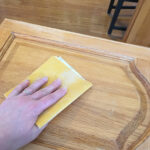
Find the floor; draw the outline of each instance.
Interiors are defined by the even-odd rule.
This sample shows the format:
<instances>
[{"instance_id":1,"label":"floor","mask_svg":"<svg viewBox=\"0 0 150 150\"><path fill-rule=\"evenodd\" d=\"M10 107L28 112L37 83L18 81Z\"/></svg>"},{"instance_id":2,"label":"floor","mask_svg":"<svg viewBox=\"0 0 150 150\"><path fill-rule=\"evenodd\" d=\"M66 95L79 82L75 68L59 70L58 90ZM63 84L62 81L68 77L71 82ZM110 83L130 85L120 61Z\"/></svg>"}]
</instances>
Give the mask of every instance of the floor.
<instances>
[{"instance_id":1,"label":"floor","mask_svg":"<svg viewBox=\"0 0 150 150\"><path fill-rule=\"evenodd\" d=\"M106 14L110 0L41 0L0 0L0 22L5 18L7 18L24 21L32 23L60 29L86 34L104 38L117 40L121 40L124 34L124 32L118 31L113 31L113 32L112 36L107 35L107 31L112 17ZM128 25L132 16L134 12L133 10L122 10L120 14L120 16L118 20L118 24L122 25L120 24Z\"/></svg>"}]
</instances>

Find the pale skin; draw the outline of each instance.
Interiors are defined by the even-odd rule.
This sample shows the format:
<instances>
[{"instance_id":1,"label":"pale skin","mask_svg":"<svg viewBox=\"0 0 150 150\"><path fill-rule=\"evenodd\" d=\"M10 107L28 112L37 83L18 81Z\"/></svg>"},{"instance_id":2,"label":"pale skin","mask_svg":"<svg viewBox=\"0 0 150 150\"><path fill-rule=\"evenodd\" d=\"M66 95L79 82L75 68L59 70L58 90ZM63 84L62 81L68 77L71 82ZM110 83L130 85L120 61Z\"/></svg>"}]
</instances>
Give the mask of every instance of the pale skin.
<instances>
[{"instance_id":1,"label":"pale skin","mask_svg":"<svg viewBox=\"0 0 150 150\"><path fill-rule=\"evenodd\" d=\"M49 78L45 77L43 78L38 80L32 84L30 85L29 81L27 80L17 86L11 93L8 97L0 106L0 149L3 150L16 150L20 148L29 143L38 137L38 136L44 129L47 125L47 124L41 128L38 128L35 124L36 121L39 115L45 110L54 104L67 93L67 89L63 88L61 88L61 82L59 79L55 81L50 85L44 88L40 88L47 83L48 79Z\"/></svg>"}]
</instances>

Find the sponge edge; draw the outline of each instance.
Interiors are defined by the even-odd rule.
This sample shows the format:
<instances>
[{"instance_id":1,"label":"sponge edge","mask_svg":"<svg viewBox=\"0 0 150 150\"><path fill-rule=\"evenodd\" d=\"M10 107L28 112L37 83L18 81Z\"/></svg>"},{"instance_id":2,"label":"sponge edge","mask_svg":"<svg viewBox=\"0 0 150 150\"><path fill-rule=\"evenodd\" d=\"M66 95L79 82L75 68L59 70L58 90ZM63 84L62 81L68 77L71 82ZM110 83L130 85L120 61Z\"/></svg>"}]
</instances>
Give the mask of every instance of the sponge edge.
<instances>
[{"instance_id":1,"label":"sponge edge","mask_svg":"<svg viewBox=\"0 0 150 150\"><path fill-rule=\"evenodd\" d=\"M52 82L58 78L61 79L62 83L62 86L66 87L68 90L66 95L62 98L55 104L51 107L49 108L40 115L36 122L36 125L40 128L50 121L74 101L92 86L92 84L88 81L86 80L74 69L61 57L55 56L53 56L49 59L36 70L29 76L27 78L30 82L31 83L38 79L36 78L42 78L40 77L46 76L49 78L48 82L45 86L52 83ZM12 89L4 94L6 98L9 94L10 94L13 89Z\"/></svg>"}]
</instances>

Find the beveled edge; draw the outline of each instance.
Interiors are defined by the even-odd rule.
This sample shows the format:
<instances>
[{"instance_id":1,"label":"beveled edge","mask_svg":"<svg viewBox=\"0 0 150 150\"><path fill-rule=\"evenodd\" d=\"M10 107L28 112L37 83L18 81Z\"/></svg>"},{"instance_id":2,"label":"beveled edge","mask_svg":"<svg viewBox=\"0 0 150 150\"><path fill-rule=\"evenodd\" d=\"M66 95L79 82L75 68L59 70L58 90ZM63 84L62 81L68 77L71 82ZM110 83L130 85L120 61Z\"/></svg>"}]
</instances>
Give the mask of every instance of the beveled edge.
<instances>
[{"instance_id":1,"label":"beveled edge","mask_svg":"<svg viewBox=\"0 0 150 150\"><path fill-rule=\"evenodd\" d=\"M135 75L136 77L142 84L145 88L149 97L150 97L150 85L146 78L142 75L136 66L135 62L135 58L114 53L97 49L86 47L81 46L79 45L75 45L65 42L63 42L52 40L41 38L35 36L31 36L24 34L22 34L14 32L10 32L10 34L8 38L4 44L1 48L0 55L0 62L1 60L5 54L7 50L15 38L20 38L25 40L29 40L37 42L39 42L51 45L58 46L66 48L69 48L78 51L86 51L86 53L88 53L101 56L108 57L112 59L118 59L122 61L128 62L130 68ZM148 131L147 135L145 134L147 130L149 130L150 130L150 127L147 129L146 127L145 131L146 130L138 141L137 141L127 149L133 149L135 148L144 141L147 137L149 133ZM122 149L125 143L124 141L120 146L115 142L114 141L114 146L115 144L118 148L118 150ZM150 105L148 101L150 100L148 98L147 103L147 105ZM149 122L149 125L147 126L150 126L150 124ZM119 144L122 142L118 142ZM140 124L142 121L141 119ZM138 128L140 126L139 124ZM143 120L145 119L144 117ZM148 120L150 120L149 118Z\"/></svg>"}]
</instances>

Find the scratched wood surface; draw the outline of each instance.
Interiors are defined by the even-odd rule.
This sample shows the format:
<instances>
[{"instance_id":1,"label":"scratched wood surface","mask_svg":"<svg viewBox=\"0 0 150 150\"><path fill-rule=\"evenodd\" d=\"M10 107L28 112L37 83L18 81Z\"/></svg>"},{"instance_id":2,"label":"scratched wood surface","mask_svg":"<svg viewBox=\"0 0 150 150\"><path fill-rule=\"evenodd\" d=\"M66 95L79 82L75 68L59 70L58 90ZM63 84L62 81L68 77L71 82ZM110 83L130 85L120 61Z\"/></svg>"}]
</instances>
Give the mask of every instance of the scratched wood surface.
<instances>
[{"instance_id":1,"label":"scratched wood surface","mask_svg":"<svg viewBox=\"0 0 150 150\"><path fill-rule=\"evenodd\" d=\"M0 26L1 35L0 36L0 45L1 49L0 58L0 96L1 102L4 98L3 93L21 81L46 60L50 57L56 55L62 57L88 80L93 83L92 89L87 92L78 99L54 119L50 122L48 126L44 131L33 143L26 146L21 150L32 149L40 149L45 150L50 149L62 149L67 150L71 149L78 150L95 150L99 149L112 150L127 150L134 149L142 143L149 136L150 122L150 104L149 93L150 87L149 83L150 77L150 61L149 63L150 53L149 48L140 47L136 46L88 36L50 28L35 25L6 19Z\"/></svg>"}]
</instances>

